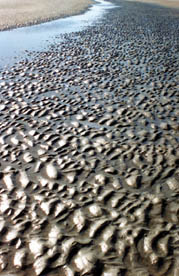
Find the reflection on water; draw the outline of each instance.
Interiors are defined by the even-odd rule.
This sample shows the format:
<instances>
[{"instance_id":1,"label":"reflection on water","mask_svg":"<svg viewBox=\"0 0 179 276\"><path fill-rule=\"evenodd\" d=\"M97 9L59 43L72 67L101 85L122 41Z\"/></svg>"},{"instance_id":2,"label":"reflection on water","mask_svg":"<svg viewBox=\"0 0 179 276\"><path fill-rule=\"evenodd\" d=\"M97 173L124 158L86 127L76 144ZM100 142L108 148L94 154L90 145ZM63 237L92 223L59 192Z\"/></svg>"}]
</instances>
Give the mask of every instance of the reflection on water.
<instances>
[{"instance_id":1,"label":"reflection on water","mask_svg":"<svg viewBox=\"0 0 179 276\"><path fill-rule=\"evenodd\" d=\"M93 24L103 16L107 9L114 8L115 6L109 2L99 1L89 9L86 13L79 15L61 19L56 20L49 22L27 27L18 28L13 30L0 32L0 66L2 69L6 65L12 65L17 60L26 56L26 51L35 51L44 50L52 43L56 36L61 34L74 32L83 30L84 28Z\"/></svg>"}]
</instances>

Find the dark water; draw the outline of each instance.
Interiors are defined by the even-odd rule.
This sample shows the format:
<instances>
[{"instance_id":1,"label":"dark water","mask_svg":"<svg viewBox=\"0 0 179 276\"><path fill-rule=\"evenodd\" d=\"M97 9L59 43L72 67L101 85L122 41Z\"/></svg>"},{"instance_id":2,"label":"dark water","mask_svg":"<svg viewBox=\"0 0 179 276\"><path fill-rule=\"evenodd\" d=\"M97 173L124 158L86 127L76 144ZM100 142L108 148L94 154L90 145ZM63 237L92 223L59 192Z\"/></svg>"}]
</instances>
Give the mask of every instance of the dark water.
<instances>
[{"instance_id":1,"label":"dark water","mask_svg":"<svg viewBox=\"0 0 179 276\"><path fill-rule=\"evenodd\" d=\"M27 27L18 28L13 30L0 32L0 68L3 68L7 65L12 65L18 60L27 56L27 51L38 51L45 50L53 42L55 38L61 34L69 33L82 30L100 20L104 14L108 9L116 7L109 2L99 1L91 7L86 13L79 15L61 19L56 20L49 22Z\"/></svg>"}]
</instances>

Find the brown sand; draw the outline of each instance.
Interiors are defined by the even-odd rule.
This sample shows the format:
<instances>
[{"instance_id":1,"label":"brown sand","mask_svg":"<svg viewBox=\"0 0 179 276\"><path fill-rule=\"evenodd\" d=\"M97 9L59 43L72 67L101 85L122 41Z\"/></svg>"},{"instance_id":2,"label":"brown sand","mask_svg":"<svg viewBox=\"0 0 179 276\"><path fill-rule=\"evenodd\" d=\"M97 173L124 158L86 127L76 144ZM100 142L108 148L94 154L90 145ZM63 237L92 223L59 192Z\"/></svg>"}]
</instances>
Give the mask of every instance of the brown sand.
<instances>
[{"instance_id":1,"label":"brown sand","mask_svg":"<svg viewBox=\"0 0 179 276\"><path fill-rule=\"evenodd\" d=\"M86 9L94 1L90 0L37 0L0 0L0 30L26 25L33 24L44 21L47 21L51 19L63 17L71 15L77 14Z\"/></svg>"},{"instance_id":2,"label":"brown sand","mask_svg":"<svg viewBox=\"0 0 179 276\"><path fill-rule=\"evenodd\" d=\"M150 3L164 6L174 8L179 8L179 0L128 0L131 1L136 1L146 3Z\"/></svg>"}]
</instances>

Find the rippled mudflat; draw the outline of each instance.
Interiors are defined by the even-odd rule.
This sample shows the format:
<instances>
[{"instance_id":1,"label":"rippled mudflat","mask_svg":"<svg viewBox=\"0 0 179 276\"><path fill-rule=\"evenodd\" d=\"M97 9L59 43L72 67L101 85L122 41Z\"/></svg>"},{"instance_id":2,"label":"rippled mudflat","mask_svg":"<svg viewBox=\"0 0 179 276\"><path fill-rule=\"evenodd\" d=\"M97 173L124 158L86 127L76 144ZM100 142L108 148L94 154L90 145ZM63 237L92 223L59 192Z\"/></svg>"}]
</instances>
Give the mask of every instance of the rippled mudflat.
<instances>
[{"instance_id":1,"label":"rippled mudflat","mask_svg":"<svg viewBox=\"0 0 179 276\"><path fill-rule=\"evenodd\" d=\"M0 87L1 91L0 96L0 218L0 276L43 276L82 276L179 276L179 171L178 132L179 54L178 49L179 17L173 15L173 10L141 4L123 2L121 8L110 11L102 23L79 33L64 36L64 41L51 47L48 51L38 54L6 71L1 72Z\"/></svg>"}]
</instances>

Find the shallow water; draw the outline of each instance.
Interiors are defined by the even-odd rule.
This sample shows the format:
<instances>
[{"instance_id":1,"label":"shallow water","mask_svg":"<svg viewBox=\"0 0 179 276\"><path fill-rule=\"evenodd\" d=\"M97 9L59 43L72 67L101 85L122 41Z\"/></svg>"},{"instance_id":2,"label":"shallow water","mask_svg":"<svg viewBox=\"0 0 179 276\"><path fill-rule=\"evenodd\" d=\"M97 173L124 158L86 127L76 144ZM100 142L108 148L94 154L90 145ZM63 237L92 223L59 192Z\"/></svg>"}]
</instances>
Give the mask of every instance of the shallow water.
<instances>
[{"instance_id":1,"label":"shallow water","mask_svg":"<svg viewBox=\"0 0 179 276\"><path fill-rule=\"evenodd\" d=\"M0 74L0 237L0 276L67 276L71 275L112 276L179 276L178 244L179 230L179 160L178 141L179 119L177 95L179 79L178 68L179 59L177 39L179 31L179 24L168 14L168 10L160 10L132 2L123 1L123 8L116 8L104 15L102 23L79 33L66 35L45 53L36 52L29 61L18 64ZM153 36L148 35L149 28Z\"/></svg>"},{"instance_id":2,"label":"shallow water","mask_svg":"<svg viewBox=\"0 0 179 276\"><path fill-rule=\"evenodd\" d=\"M104 14L107 10L115 7L112 3L103 1L100 0L87 11L83 14L69 17L31 26L19 28L11 30L0 32L0 68L4 68L5 66L12 65L20 59L26 57L27 57L27 51L42 51L46 49L53 42L56 37L60 35L83 30L88 26L90 26L100 20Z\"/></svg>"}]
</instances>

